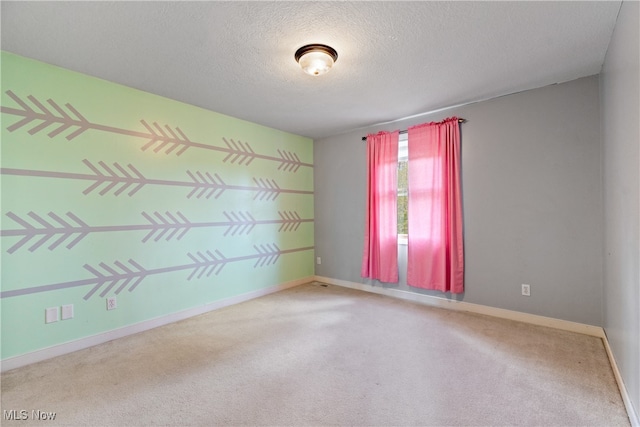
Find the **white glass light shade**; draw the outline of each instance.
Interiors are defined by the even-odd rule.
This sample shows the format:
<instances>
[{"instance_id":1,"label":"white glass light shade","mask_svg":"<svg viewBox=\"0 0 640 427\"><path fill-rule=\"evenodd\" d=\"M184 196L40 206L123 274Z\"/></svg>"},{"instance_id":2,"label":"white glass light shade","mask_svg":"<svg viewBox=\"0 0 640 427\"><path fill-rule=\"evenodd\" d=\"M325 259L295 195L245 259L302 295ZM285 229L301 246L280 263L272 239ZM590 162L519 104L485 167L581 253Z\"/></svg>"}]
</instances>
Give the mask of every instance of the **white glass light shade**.
<instances>
[{"instance_id":1,"label":"white glass light shade","mask_svg":"<svg viewBox=\"0 0 640 427\"><path fill-rule=\"evenodd\" d=\"M300 57L299 62L300 65L305 72L310 75L316 76L324 74L330 70L334 63L334 61L329 55L324 52L318 51L313 51L308 53L307 53Z\"/></svg>"},{"instance_id":2,"label":"white glass light shade","mask_svg":"<svg viewBox=\"0 0 640 427\"><path fill-rule=\"evenodd\" d=\"M334 64L338 57L337 52L330 46L319 44L313 44L311 45L306 45L298 49L294 55L296 60L304 71L308 74L314 76L322 75L329 71Z\"/></svg>"}]
</instances>

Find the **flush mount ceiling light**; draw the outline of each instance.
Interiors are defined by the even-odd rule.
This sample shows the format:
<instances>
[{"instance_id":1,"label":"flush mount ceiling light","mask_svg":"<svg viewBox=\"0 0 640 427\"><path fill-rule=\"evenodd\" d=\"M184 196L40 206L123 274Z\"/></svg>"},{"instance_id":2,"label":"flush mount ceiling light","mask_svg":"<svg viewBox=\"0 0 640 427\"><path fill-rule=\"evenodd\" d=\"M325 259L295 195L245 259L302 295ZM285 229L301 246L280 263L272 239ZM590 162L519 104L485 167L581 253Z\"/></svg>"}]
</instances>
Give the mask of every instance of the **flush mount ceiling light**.
<instances>
[{"instance_id":1,"label":"flush mount ceiling light","mask_svg":"<svg viewBox=\"0 0 640 427\"><path fill-rule=\"evenodd\" d=\"M329 71L337 59L338 57L336 50L329 46L321 44L310 44L300 47L295 53L295 59L306 73L313 76L316 76L324 74Z\"/></svg>"}]
</instances>

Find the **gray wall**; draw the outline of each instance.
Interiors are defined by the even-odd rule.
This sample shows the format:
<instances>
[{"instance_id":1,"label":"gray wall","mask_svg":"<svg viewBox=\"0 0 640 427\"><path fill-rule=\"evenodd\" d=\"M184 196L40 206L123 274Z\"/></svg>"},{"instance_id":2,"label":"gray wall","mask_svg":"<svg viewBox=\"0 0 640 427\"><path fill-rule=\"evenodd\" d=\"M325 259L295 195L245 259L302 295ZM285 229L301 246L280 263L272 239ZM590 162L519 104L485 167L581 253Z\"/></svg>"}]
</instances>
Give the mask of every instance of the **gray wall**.
<instances>
[{"instance_id":1,"label":"gray wall","mask_svg":"<svg viewBox=\"0 0 640 427\"><path fill-rule=\"evenodd\" d=\"M360 277L360 270L364 230L366 157L362 135L380 130L404 129L413 124L439 120L454 115L468 119L462 126L462 157L466 271L465 278L466 293L456 298L464 301L600 326L602 322L602 191L598 77L593 76L499 98L416 118L315 141L314 145L315 217L316 256L322 256L322 264L316 266L316 275L360 283L372 283ZM432 295L449 297L445 294L411 288L406 285L406 246L400 246L401 283L397 285L372 284ZM531 284L531 297L521 296L521 283Z\"/></svg>"},{"instance_id":2,"label":"gray wall","mask_svg":"<svg viewBox=\"0 0 640 427\"><path fill-rule=\"evenodd\" d=\"M618 366L637 413L640 411L640 268L639 231L640 165L639 96L640 92L639 55L639 4L635 2L623 2L617 23L606 57L601 77L602 127L604 177L604 326Z\"/></svg>"}]
</instances>

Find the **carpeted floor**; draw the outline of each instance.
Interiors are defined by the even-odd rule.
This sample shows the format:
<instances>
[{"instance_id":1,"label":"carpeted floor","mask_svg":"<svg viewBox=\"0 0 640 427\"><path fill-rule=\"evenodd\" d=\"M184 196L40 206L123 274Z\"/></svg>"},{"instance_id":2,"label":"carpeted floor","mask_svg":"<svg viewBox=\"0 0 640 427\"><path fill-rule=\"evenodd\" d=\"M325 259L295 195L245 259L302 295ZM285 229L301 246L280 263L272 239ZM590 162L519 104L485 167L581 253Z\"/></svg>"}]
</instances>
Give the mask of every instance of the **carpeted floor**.
<instances>
[{"instance_id":1,"label":"carpeted floor","mask_svg":"<svg viewBox=\"0 0 640 427\"><path fill-rule=\"evenodd\" d=\"M2 374L2 410L40 410L57 413L54 421L2 421L2 425L221 425L338 425L383 426L444 425L629 426L629 422L602 341L598 338L484 316L438 309L339 287L312 283Z\"/></svg>"}]
</instances>

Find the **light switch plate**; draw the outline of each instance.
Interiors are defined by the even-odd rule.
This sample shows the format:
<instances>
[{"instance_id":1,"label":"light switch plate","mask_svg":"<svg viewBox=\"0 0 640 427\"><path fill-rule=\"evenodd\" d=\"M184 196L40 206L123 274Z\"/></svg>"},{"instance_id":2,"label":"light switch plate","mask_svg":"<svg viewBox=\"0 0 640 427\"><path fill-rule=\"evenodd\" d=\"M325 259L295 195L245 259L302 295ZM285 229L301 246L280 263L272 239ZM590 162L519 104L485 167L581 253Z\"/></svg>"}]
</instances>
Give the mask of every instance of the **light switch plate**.
<instances>
[{"instance_id":1,"label":"light switch plate","mask_svg":"<svg viewBox=\"0 0 640 427\"><path fill-rule=\"evenodd\" d=\"M74 316L74 308L73 304L68 304L70 305L63 305L62 308L62 312L61 319L64 320L72 319Z\"/></svg>"},{"instance_id":2,"label":"light switch plate","mask_svg":"<svg viewBox=\"0 0 640 427\"><path fill-rule=\"evenodd\" d=\"M59 308L57 307L50 307L52 308L47 308L45 311L45 322L48 323L53 323L58 321L59 319Z\"/></svg>"}]
</instances>

